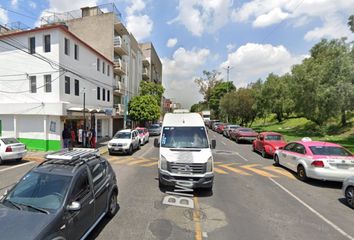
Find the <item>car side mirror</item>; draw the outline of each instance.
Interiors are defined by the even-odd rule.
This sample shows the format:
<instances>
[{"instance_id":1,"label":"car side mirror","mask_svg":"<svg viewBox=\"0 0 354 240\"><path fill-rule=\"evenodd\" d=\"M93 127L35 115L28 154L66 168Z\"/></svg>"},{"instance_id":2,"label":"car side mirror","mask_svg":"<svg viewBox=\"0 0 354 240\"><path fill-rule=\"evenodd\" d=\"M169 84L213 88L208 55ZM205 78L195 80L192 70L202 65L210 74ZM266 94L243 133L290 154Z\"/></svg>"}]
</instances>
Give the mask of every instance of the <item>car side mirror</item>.
<instances>
[{"instance_id":1,"label":"car side mirror","mask_svg":"<svg viewBox=\"0 0 354 240\"><path fill-rule=\"evenodd\" d=\"M211 149L215 149L216 147L216 140L214 139L212 140L211 141Z\"/></svg>"},{"instance_id":2,"label":"car side mirror","mask_svg":"<svg viewBox=\"0 0 354 240\"><path fill-rule=\"evenodd\" d=\"M66 209L69 211L77 211L81 209L81 204L79 202L75 201L73 202L72 203L68 205Z\"/></svg>"},{"instance_id":3,"label":"car side mirror","mask_svg":"<svg viewBox=\"0 0 354 240\"><path fill-rule=\"evenodd\" d=\"M154 145L155 147L159 147L159 141L156 137L154 140Z\"/></svg>"}]
</instances>

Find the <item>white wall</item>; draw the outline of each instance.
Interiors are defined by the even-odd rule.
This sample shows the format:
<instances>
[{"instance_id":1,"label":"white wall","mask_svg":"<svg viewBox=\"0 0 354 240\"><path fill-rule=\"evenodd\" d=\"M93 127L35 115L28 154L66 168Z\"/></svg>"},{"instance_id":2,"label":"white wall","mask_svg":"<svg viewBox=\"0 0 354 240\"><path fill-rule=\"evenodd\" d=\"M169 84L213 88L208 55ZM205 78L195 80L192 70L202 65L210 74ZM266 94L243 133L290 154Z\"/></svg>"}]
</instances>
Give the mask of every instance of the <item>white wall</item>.
<instances>
[{"instance_id":1,"label":"white wall","mask_svg":"<svg viewBox=\"0 0 354 240\"><path fill-rule=\"evenodd\" d=\"M2 136L11 137L15 137L14 120L13 116L4 115L0 115L0 119L2 124Z\"/></svg>"}]
</instances>

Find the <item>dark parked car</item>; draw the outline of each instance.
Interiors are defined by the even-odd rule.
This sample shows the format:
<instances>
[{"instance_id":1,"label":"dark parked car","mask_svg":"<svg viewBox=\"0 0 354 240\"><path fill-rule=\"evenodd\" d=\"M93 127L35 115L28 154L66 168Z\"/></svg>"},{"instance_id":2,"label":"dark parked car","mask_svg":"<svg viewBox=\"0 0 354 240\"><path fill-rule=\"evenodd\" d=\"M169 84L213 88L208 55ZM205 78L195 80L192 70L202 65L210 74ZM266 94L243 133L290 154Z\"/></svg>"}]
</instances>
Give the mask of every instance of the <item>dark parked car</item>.
<instances>
[{"instance_id":1,"label":"dark parked car","mask_svg":"<svg viewBox=\"0 0 354 240\"><path fill-rule=\"evenodd\" d=\"M46 161L31 170L10 190L4 195L0 201L0 239L46 239L50 240L55 239L78 239L85 238L94 228L104 216L113 217L118 209L117 201L118 191L116 176L107 160L99 156L99 151L91 149L78 149L68 150L67 149L48 155Z\"/></svg>"},{"instance_id":2,"label":"dark parked car","mask_svg":"<svg viewBox=\"0 0 354 240\"><path fill-rule=\"evenodd\" d=\"M230 139L234 139L238 143L242 141L253 142L257 137L258 135L259 134L252 129L250 128L238 128L230 132Z\"/></svg>"},{"instance_id":3,"label":"dark parked car","mask_svg":"<svg viewBox=\"0 0 354 240\"><path fill-rule=\"evenodd\" d=\"M161 132L161 126L158 124L152 124L148 129L150 137L151 136L159 136Z\"/></svg>"}]
</instances>

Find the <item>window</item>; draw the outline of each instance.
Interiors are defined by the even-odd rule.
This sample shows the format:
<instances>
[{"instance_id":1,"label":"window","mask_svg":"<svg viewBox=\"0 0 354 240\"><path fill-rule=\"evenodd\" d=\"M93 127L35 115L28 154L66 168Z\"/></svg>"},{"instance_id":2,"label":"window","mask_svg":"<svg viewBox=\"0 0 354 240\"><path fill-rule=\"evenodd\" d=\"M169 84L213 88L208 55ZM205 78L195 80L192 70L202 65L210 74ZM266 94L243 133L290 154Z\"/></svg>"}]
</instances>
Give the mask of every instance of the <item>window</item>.
<instances>
[{"instance_id":1,"label":"window","mask_svg":"<svg viewBox=\"0 0 354 240\"><path fill-rule=\"evenodd\" d=\"M350 152L345 149L341 147L333 146L310 146L309 148L314 155L321 155L338 156L353 156Z\"/></svg>"},{"instance_id":2,"label":"window","mask_svg":"<svg viewBox=\"0 0 354 240\"><path fill-rule=\"evenodd\" d=\"M101 59L97 58L97 71L100 71L100 60Z\"/></svg>"},{"instance_id":3,"label":"window","mask_svg":"<svg viewBox=\"0 0 354 240\"><path fill-rule=\"evenodd\" d=\"M110 102L110 92L111 91L107 90L107 102Z\"/></svg>"},{"instance_id":4,"label":"window","mask_svg":"<svg viewBox=\"0 0 354 240\"><path fill-rule=\"evenodd\" d=\"M78 177L76 180L76 182L71 195L71 200L74 201L82 202L82 201L90 192L90 188L87 170L85 169Z\"/></svg>"},{"instance_id":5,"label":"window","mask_svg":"<svg viewBox=\"0 0 354 240\"><path fill-rule=\"evenodd\" d=\"M76 43L74 46L74 56L75 60L78 60L79 58L79 47Z\"/></svg>"},{"instance_id":6,"label":"window","mask_svg":"<svg viewBox=\"0 0 354 240\"><path fill-rule=\"evenodd\" d=\"M295 143L290 143L284 147L284 150L289 151L293 151L293 149L295 145Z\"/></svg>"},{"instance_id":7,"label":"window","mask_svg":"<svg viewBox=\"0 0 354 240\"><path fill-rule=\"evenodd\" d=\"M31 76L29 77L30 83L30 91L31 93L35 93L37 92L36 81L36 76Z\"/></svg>"},{"instance_id":8,"label":"window","mask_svg":"<svg viewBox=\"0 0 354 240\"><path fill-rule=\"evenodd\" d=\"M75 79L74 89L75 93L75 96L79 96L79 80Z\"/></svg>"},{"instance_id":9,"label":"window","mask_svg":"<svg viewBox=\"0 0 354 240\"><path fill-rule=\"evenodd\" d=\"M44 52L51 52L51 40L50 35L45 35L44 38Z\"/></svg>"},{"instance_id":10,"label":"window","mask_svg":"<svg viewBox=\"0 0 354 240\"><path fill-rule=\"evenodd\" d=\"M100 100L100 87L97 87L97 100Z\"/></svg>"},{"instance_id":11,"label":"window","mask_svg":"<svg viewBox=\"0 0 354 240\"><path fill-rule=\"evenodd\" d=\"M44 75L45 91L45 92L50 93L48 92L52 92L52 82L51 75Z\"/></svg>"},{"instance_id":12,"label":"window","mask_svg":"<svg viewBox=\"0 0 354 240\"><path fill-rule=\"evenodd\" d=\"M65 80L65 94L70 94L70 77L67 77L66 75Z\"/></svg>"},{"instance_id":13,"label":"window","mask_svg":"<svg viewBox=\"0 0 354 240\"><path fill-rule=\"evenodd\" d=\"M101 90L103 90L102 95L102 100L105 101L105 98L106 92L104 88Z\"/></svg>"},{"instance_id":14,"label":"window","mask_svg":"<svg viewBox=\"0 0 354 240\"><path fill-rule=\"evenodd\" d=\"M107 76L110 76L110 67L111 66L107 65Z\"/></svg>"},{"instance_id":15,"label":"window","mask_svg":"<svg viewBox=\"0 0 354 240\"><path fill-rule=\"evenodd\" d=\"M34 54L35 52L35 46L36 48L35 43L35 37L31 37L30 39L29 37L29 52L30 54Z\"/></svg>"},{"instance_id":16,"label":"window","mask_svg":"<svg viewBox=\"0 0 354 240\"><path fill-rule=\"evenodd\" d=\"M64 50L66 55L70 55L70 40L66 38L65 39L65 43Z\"/></svg>"},{"instance_id":17,"label":"window","mask_svg":"<svg viewBox=\"0 0 354 240\"><path fill-rule=\"evenodd\" d=\"M105 62L102 62L102 71L104 75L105 73Z\"/></svg>"},{"instance_id":18,"label":"window","mask_svg":"<svg viewBox=\"0 0 354 240\"><path fill-rule=\"evenodd\" d=\"M304 146L300 144L296 144L294 148L293 149L294 152L301 154L305 154L306 152L305 147Z\"/></svg>"},{"instance_id":19,"label":"window","mask_svg":"<svg viewBox=\"0 0 354 240\"><path fill-rule=\"evenodd\" d=\"M99 188L100 184L98 183L102 182L102 181L106 175L107 166L105 162L97 162L99 163L92 165L94 166L90 166L90 168L92 175L93 183L95 191Z\"/></svg>"},{"instance_id":20,"label":"window","mask_svg":"<svg viewBox=\"0 0 354 240\"><path fill-rule=\"evenodd\" d=\"M208 148L209 146L207 137L206 132L204 127L164 127L163 129L161 141L161 147L172 148Z\"/></svg>"}]
</instances>

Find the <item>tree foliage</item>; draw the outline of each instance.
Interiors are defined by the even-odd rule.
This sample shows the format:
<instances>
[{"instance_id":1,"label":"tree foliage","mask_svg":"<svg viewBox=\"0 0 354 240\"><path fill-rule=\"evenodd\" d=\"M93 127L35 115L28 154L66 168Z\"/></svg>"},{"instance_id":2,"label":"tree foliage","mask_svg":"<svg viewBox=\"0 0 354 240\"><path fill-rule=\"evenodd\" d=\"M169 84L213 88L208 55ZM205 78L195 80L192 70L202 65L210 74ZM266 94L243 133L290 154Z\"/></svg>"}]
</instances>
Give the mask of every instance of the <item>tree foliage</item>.
<instances>
[{"instance_id":1,"label":"tree foliage","mask_svg":"<svg viewBox=\"0 0 354 240\"><path fill-rule=\"evenodd\" d=\"M193 104L190 109L190 112L200 112L205 110L209 110L208 103L206 102L202 102L202 101L196 104Z\"/></svg>"},{"instance_id":2,"label":"tree foliage","mask_svg":"<svg viewBox=\"0 0 354 240\"><path fill-rule=\"evenodd\" d=\"M162 85L157 83L144 81L141 81L140 86L140 95L153 95L156 99L159 105L164 92L164 89Z\"/></svg>"},{"instance_id":3,"label":"tree foliage","mask_svg":"<svg viewBox=\"0 0 354 240\"><path fill-rule=\"evenodd\" d=\"M214 116L217 118L221 117L220 116L220 107L219 109L220 100L226 93L232 91L236 89L232 82L219 82L212 88L210 92L209 105L210 109L213 110Z\"/></svg>"},{"instance_id":4,"label":"tree foliage","mask_svg":"<svg viewBox=\"0 0 354 240\"><path fill-rule=\"evenodd\" d=\"M129 103L129 115L132 120L137 121L143 122L144 121L152 121L158 119L160 116L160 108L155 96L149 95L145 95L143 96L137 96L133 97Z\"/></svg>"},{"instance_id":5,"label":"tree foliage","mask_svg":"<svg viewBox=\"0 0 354 240\"><path fill-rule=\"evenodd\" d=\"M217 70L208 71L204 70L203 73L203 77L197 78L195 79L195 83L197 84L199 88L199 92L203 95L204 100L208 102L210 99L211 91L218 83L222 82L222 78L220 78L220 72L215 71Z\"/></svg>"}]
</instances>

